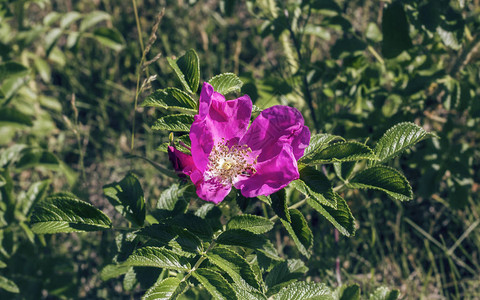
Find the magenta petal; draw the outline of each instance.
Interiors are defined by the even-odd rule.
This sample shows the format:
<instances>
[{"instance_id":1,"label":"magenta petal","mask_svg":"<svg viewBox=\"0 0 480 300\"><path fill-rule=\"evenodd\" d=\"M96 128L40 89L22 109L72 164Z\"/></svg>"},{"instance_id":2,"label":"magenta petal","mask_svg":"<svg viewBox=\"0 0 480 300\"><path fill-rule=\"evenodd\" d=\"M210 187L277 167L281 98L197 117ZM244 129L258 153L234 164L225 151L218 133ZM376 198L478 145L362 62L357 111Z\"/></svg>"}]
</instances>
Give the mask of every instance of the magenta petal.
<instances>
[{"instance_id":1,"label":"magenta petal","mask_svg":"<svg viewBox=\"0 0 480 300\"><path fill-rule=\"evenodd\" d=\"M231 185L224 185L219 182L215 177L211 179L206 181L200 180L199 182L195 183L197 195L202 199L217 204L223 201L224 199L229 193L231 189Z\"/></svg>"},{"instance_id":2,"label":"magenta petal","mask_svg":"<svg viewBox=\"0 0 480 300\"><path fill-rule=\"evenodd\" d=\"M196 169L192 156L189 155L182 152L178 150L174 147L172 146L168 146L168 153L169 159L171 162L175 170L180 177L185 177L185 175L189 175Z\"/></svg>"},{"instance_id":3,"label":"magenta petal","mask_svg":"<svg viewBox=\"0 0 480 300\"><path fill-rule=\"evenodd\" d=\"M301 114L297 109L290 107L277 105L264 110L252 123L245 136L241 139L239 143L248 145L252 150L252 155L257 156L259 162L267 160L277 155L283 147L283 144L288 144L292 146L292 150L296 161L304 154L304 149L308 146L310 139L310 132L308 127L304 126L304 120Z\"/></svg>"},{"instance_id":4,"label":"magenta petal","mask_svg":"<svg viewBox=\"0 0 480 300\"><path fill-rule=\"evenodd\" d=\"M237 142L246 132L250 119L252 108L252 103L250 98L246 95L234 100L225 101L222 95L213 91L212 86L205 82L202 89L200 100L199 114L195 116L195 120L192 125L190 131L191 146L193 158L197 168L203 171L206 169L208 162L208 157L214 145L224 139L228 142Z\"/></svg>"},{"instance_id":5,"label":"magenta petal","mask_svg":"<svg viewBox=\"0 0 480 300\"><path fill-rule=\"evenodd\" d=\"M297 162L292 149L291 145L284 144L277 155L257 164L256 167L257 172L253 175L249 177L244 177L238 181L235 185L236 188L241 190L242 195L246 197L255 197L259 195L269 195L281 189L289 184L290 182L299 178Z\"/></svg>"}]
</instances>

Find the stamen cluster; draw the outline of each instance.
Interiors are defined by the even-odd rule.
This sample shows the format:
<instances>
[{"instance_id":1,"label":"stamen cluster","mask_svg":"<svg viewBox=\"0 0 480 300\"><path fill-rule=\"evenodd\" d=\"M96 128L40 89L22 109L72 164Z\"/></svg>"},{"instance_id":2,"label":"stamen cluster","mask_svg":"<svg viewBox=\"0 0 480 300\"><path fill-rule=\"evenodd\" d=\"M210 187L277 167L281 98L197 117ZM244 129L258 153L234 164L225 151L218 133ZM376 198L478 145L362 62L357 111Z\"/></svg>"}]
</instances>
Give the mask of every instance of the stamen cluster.
<instances>
[{"instance_id":1,"label":"stamen cluster","mask_svg":"<svg viewBox=\"0 0 480 300\"><path fill-rule=\"evenodd\" d=\"M206 178L218 178L219 182L224 185L232 185L235 183L239 176L252 176L256 171L254 167L256 163L256 158L252 163L248 163L250 156L248 155L252 152L251 148L246 145L234 145L230 147L227 144L224 138L222 138L221 142L215 144L209 156L209 162L206 173Z\"/></svg>"}]
</instances>

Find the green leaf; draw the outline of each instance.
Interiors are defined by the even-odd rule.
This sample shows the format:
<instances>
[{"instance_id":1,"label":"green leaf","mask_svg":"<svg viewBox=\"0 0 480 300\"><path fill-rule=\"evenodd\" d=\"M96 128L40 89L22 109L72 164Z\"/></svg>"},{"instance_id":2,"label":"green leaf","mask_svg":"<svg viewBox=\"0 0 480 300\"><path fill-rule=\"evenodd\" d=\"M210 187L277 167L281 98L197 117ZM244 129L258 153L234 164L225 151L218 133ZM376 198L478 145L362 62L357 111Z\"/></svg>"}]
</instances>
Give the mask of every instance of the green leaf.
<instances>
[{"instance_id":1,"label":"green leaf","mask_svg":"<svg viewBox=\"0 0 480 300\"><path fill-rule=\"evenodd\" d=\"M213 234L213 230L210 224L205 220L197 216L190 213L185 214L181 214L174 217L171 221L176 225L185 228L197 236L205 240L210 240Z\"/></svg>"},{"instance_id":2,"label":"green leaf","mask_svg":"<svg viewBox=\"0 0 480 300\"><path fill-rule=\"evenodd\" d=\"M348 237L353 236L355 232L355 220L345 200L339 195L335 193L337 204L337 208L335 209L323 205L312 199L307 198L307 203L318 212L321 214L339 230L339 232Z\"/></svg>"},{"instance_id":3,"label":"green leaf","mask_svg":"<svg viewBox=\"0 0 480 300\"><path fill-rule=\"evenodd\" d=\"M249 263L245 259L235 252L226 248L217 247L212 249L212 251L207 253L207 256L210 262L218 267L227 273L233 280L233 281L243 289L252 290L252 287L258 290L259 286L254 273Z\"/></svg>"},{"instance_id":4,"label":"green leaf","mask_svg":"<svg viewBox=\"0 0 480 300\"><path fill-rule=\"evenodd\" d=\"M311 155L316 153L320 151L326 147L331 142L336 140L340 140L345 141L342 137L334 135L328 134L315 134L311 136L309 146L305 149L304 154L304 156L299 161L308 160Z\"/></svg>"},{"instance_id":5,"label":"green leaf","mask_svg":"<svg viewBox=\"0 0 480 300\"><path fill-rule=\"evenodd\" d=\"M284 288L272 298L275 300L333 300L334 298L330 289L324 284L312 282L297 281L290 284Z\"/></svg>"},{"instance_id":6,"label":"green leaf","mask_svg":"<svg viewBox=\"0 0 480 300\"><path fill-rule=\"evenodd\" d=\"M110 279L115 278L124 274L128 272L132 267L127 265L117 264L111 264L113 265L108 265L103 268L100 274L101 280L106 281Z\"/></svg>"},{"instance_id":7,"label":"green leaf","mask_svg":"<svg viewBox=\"0 0 480 300\"><path fill-rule=\"evenodd\" d=\"M0 126L9 125L33 126L32 122L31 117L21 112L14 108L13 108L3 107L5 108L0 108Z\"/></svg>"},{"instance_id":8,"label":"green leaf","mask_svg":"<svg viewBox=\"0 0 480 300\"><path fill-rule=\"evenodd\" d=\"M382 53L386 58L393 58L397 56L405 50L407 50L412 47L412 42L409 33L409 25L403 5L401 1L394 1L394 2L384 7L382 19L382 32L383 36Z\"/></svg>"},{"instance_id":9,"label":"green leaf","mask_svg":"<svg viewBox=\"0 0 480 300\"><path fill-rule=\"evenodd\" d=\"M379 159L379 162L385 162L394 157L400 154L408 148L425 139L437 136L433 133L429 133L414 123L404 122L405 123L400 123L387 130L380 140L378 142L374 150L375 153Z\"/></svg>"},{"instance_id":10,"label":"green leaf","mask_svg":"<svg viewBox=\"0 0 480 300\"><path fill-rule=\"evenodd\" d=\"M6 268L7 266L7 264L5 262L1 261L0 262L0 268Z\"/></svg>"},{"instance_id":11,"label":"green leaf","mask_svg":"<svg viewBox=\"0 0 480 300\"><path fill-rule=\"evenodd\" d=\"M274 211L279 218L289 222L291 222L290 215L289 216L288 206L286 202L286 193L284 189L283 189L271 195L270 196L272 202L271 206Z\"/></svg>"},{"instance_id":12,"label":"green leaf","mask_svg":"<svg viewBox=\"0 0 480 300\"><path fill-rule=\"evenodd\" d=\"M149 246L147 247L139 248L131 255L127 259L122 265L127 266L136 266L151 267L162 268L172 270L184 271L188 271L191 269L190 265L187 260L183 257L170 250L164 248L154 247Z\"/></svg>"},{"instance_id":13,"label":"green leaf","mask_svg":"<svg viewBox=\"0 0 480 300\"><path fill-rule=\"evenodd\" d=\"M111 220L101 211L89 204L76 198L72 195L58 194L49 197L44 201L38 203L34 208L30 221L32 231L38 234L50 234L64 232L78 232L103 230L111 228Z\"/></svg>"},{"instance_id":14,"label":"green leaf","mask_svg":"<svg viewBox=\"0 0 480 300\"><path fill-rule=\"evenodd\" d=\"M339 162L356 161L365 159L370 160L377 160L376 156L371 149L367 146L363 144L356 142L349 141L351 142L341 142L330 145L326 147L322 150L312 154L301 162L311 165Z\"/></svg>"},{"instance_id":15,"label":"green leaf","mask_svg":"<svg viewBox=\"0 0 480 300\"><path fill-rule=\"evenodd\" d=\"M307 196L316 200L320 203L331 207L336 208L336 199L333 191L332 184L323 172L317 170L313 167L307 166L300 170L300 179L293 182L293 186L302 193Z\"/></svg>"},{"instance_id":16,"label":"green leaf","mask_svg":"<svg viewBox=\"0 0 480 300\"><path fill-rule=\"evenodd\" d=\"M98 28L93 31L93 36L97 41L105 46L110 48L115 51L119 51L123 49L125 45L125 41L122 35L117 29L113 28L101 27L102 28Z\"/></svg>"},{"instance_id":17,"label":"green leaf","mask_svg":"<svg viewBox=\"0 0 480 300\"><path fill-rule=\"evenodd\" d=\"M53 28L47 33L44 39L45 45L45 50L47 59L48 57L55 46L57 42L63 33L62 29L58 28Z\"/></svg>"},{"instance_id":18,"label":"green leaf","mask_svg":"<svg viewBox=\"0 0 480 300\"><path fill-rule=\"evenodd\" d=\"M109 201L115 208L119 212L128 219L139 226L143 226L145 218L145 206L143 190L136 175L132 173L128 173L120 182L116 182L104 186L103 189L105 195Z\"/></svg>"},{"instance_id":19,"label":"green leaf","mask_svg":"<svg viewBox=\"0 0 480 300\"><path fill-rule=\"evenodd\" d=\"M25 148L21 153L20 159L16 162L15 167L18 169L23 169L40 166L48 168L56 171L59 167L59 161L57 157L52 153L42 149L36 148Z\"/></svg>"},{"instance_id":20,"label":"green leaf","mask_svg":"<svg viewBox=\"0 0 480 300\"><path fill-rule=\"evenodd\" d=\"M144 228L137 233L140 235L144 235L157 240L164 244L168 244L172 241L176 241L183 251L198 253L202 251L202 244L200 239L186 229L176 226L169 224L154 224Z\"/></svg>"},{"instance_id":21,"label":"green leaf","mask_svg":"<svg viewBox=\"0 0 480 300\"><path fill-rule=\"evenodd\" d=\"M198 90L200 78L200 72L199 59L197 53L192 49L190 49L182 56L176 60L171 59L167 57L167 60L170 65L186 91L191 94L195 94Z\"/></svg>"},{"instance_id":22,"label":"green leaf","mask_svg":"<svg viewBox=\"0 0 480 300\"><path fill-rule=\"evenodd\" d=\"M82 16L79 12L73 11L71 11L64 14L60 22L60 27L63 29L65 29L74 22L81 18Z\"/></svg>"},{"instance_id":23,"label":"green leaf","mask_svg":"<svg viewBox=\"0 0 480 300\"><path fill-rule=\"evenodd\" d=\"M259 251L264 254L268 257L276 260L280 259L275 249L270 241L265 236L261 235L257 235L249 231L238 229L232 229L225 231L218 236L216 242L220 244L238 246L254 249Z\"/></svg>"},{"instance_id":24,"label":"green leaf","mask_svg":"<svg viewBox=\"0 0 480 300\"><path fill-rule=\"evenodd\" d=\"M341 163L334 163L334 169L337 176L338 177L344 182L348 180L354 168L356 163L354 162L345 162Z\"/></svg>"},{"instance_id":25,"label":"green leaf","mask_svg":"<svg viewBox=\"0 0 480 300\"><path fill-rule=\"evenodd\" d=\"M341 295L339 299L340 300L359 300L360 298L360 289L358 285L356 284L352 284L354 285L345 286L345 285L340 287Z\"/></svg>"},{"instance_id":26,"label":"green leaf","mask_svg":"<svg viewBox=\"0 0 480 300\"><path fill-rule=\"evenodd\" d=\"M243 83L238 76L232 73L224 73L215 76L209 80L209 82L213 87L215 91L221 94L225 95L233 92L240 91L242 86L243 86Z\"/></svg>"},{"instance_id":27,"label":"green leaf","mask_svg":"<svg viewBox=\"0 0 480 300\"><path fill-rule=\"evenodd\" d=\"M376 289L373 294L370 294L369 300L394 300L398 299L399 293L399 291L397 290L390 290L389 288L385 287L380 287Z\"/></svg>"},{"instance_id":28,"label":"green leaf","mask_svg":"<svg viewBox=\"0 0 480 300\"><path fill-rule=\"evenodd\" d=\"M4 81L3 80L15 77L22 77L28 74L29 70L28 68L23 65L13 61L6 61L8 62L1 63L0 66L0 82Z\"/></svg>"},{"instance_id":29,"label":"green leaf","mask_svg":"<svg viewBox=\"0 0 480 300\"><path fill-rule=\"evenodd\" d=\"M215 299L223 300L238 299L236 294L232 287L223 276L216 272L205 268L196 269L192 274L211 295Z\"/></svg>"},{"instance_id":30,"label":"green leaf","mask_svg":"<svg viewBox=\"0 0 480 300\"><path fill-rule=\"evenodd\" d=\"M51 182L50 180L44 180L37 182L33 183L29 188L25 196L20 203L20 209L24 216L28 216L30 211L34 205L42 200L45 196L47 192Z\"/></svg>"},{"instance_id":31,"label":"green leaf","mask_svg":"<svg viewBox=\"0 0 480 300\"><path fill-rule=\"evenodd\" d=\"M191 155L191 150L190 152L191 145L191 141L189 135L190 134L184 134L174 139L174 147L178 150L186 154ZM169 141L161 144L156 150L168 153L168 147L172 145Z\"/></svg>"},{"instance_id":32,"label":"green leaf","mask_svg":"<svg viewBox=\"0 0 480 300\"><path fill-rule=\"evenodd\" d=\"M83 32L90 28L91 27L102 21L110 20L111 16L107 13L103 11L92 11L87 15L85 16L80 24L79 31Z\"/></svg>"},{"instance_id":33,"label":"green leaf","mask_svg":"<svg viewBox=\"0 0 480 300\"><path fill-rule=\"evenodd\" d=\"M256 234L261 234L265 233L269 231L274 227L274 223L268 219L260 216L245 214L241 215L235 216L230 219L230 220L227 224L226 229L241 229L249 231Z\"/></svg>"},{"instance_id":34,"label":"green leaf","mask_svg":"<svg viewBox=\"0 0 480 300\"><path fill-rule=\"evenodd\" d=\"M157 107L167 109L181 110L195 113L197 105L194 99L188 94L183 91L173 87L162 89L163 90L158 90L148 96L142 104L142 106L147 107Z\"/></svg>"},{"instance_id":35,"label":"green leaf","mask_svg":"<svg viewBox=\"0 0 480 300\"><path fill-rule=\"evenodd\" d=\"M156 283L148 290L142 298L142 300L171 300L175 299L182 294L187 286L186 282L174 277L170 277L162 280Z\"/></svg>"},{"instance_id":36,"label":"green leaf","mask_svg":"<svg viewBox=\"0 0 480 300\"><path fill-rule=\"evenodd\" d=\"M11 293L19 293L20 291L17 285L12 281L0 275L0 288L5 290Z\"/></svg>"},{"instance_id":37,"label":"green leaf","mask_svg":"<svg viewBox=\"0 0 480 300\"><path fill-rule=\"evenodd\" d=\"M303 276L308 272L308 267L306 267L303 261L299 259L289 259L278 264L268 273L265 279L265 282L268 289L267 296L270 296L278 292L282 288L290 283L294 280Z\"/></svg>"},{"instance_id":38,"label":"green leaf","mask_svg":"<svg viewBox=\"0 0 480 300\"><path fill-rule=\"evenodd\" d=\"M155 217L160 219L168 218L184 213L191 198L196 196L194 188L192 184L182 185L175 183L168 188L162 192L159 199L157 203L157 209L159 210L154 213Z\"/></svg>"},{"instance_id":39,"label":"green leaf","mask_svg":"<svg viewBox=\"0 0 480 300\"><path fill-rule=\"evenodd\" d=\"M378 165L364 170L356 174L350 181L349 186L353 188L362 189L373 189L383 191L393 198L402 201L407 201L413 199L413 195L411 187L406 178L396 169L381 165Z\"/></svg>"},{"instance_id":40,"label":"green leaf","mask_svg":"<svg viewBox=\"0 0 480 300\"><path fill-rule=\"evenodd\" d=\"M176 114L172 115L168 115L158 119L152 126L152 130L164 130L176 132L189 132L192 124L194 120L194 116L185 114Z\"/></svg>"},{"instance_id":41,"label":"green leaf","mask_svg":"<svg viewBox=\"0 0 480 300\"><path fill-rule=\"evenodd\" d=\"M310 252L313 245L313 234L301 212L295 209L290 209L289 211L291 219L290 223L282 219L281 221L285 227L295 243L298 249L302 254L308 258L310 257Z\"/></svg>"}]
</instances>

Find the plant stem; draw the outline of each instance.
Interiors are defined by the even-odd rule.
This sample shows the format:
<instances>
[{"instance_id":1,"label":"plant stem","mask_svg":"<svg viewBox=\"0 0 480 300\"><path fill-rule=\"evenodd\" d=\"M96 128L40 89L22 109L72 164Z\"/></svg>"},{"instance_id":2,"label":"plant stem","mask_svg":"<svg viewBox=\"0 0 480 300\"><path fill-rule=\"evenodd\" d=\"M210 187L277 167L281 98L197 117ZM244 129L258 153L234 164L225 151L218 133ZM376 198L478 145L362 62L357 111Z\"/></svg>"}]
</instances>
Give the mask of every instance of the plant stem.
<instances>
[{"instance_id":1,"label":"plant stem","mask_svg":"<svg viewBox=\"0 0 480 300\"><path fill-rule=\"evenodd\" d=\"M197 270L203 261L207 258L206 255L216 244L215 240L213 240L209 247L207 249L197 261L193 267L186 275L181 281L183 282L187 280L192 274L193 272Z\"/></svg>"}]
</instances>

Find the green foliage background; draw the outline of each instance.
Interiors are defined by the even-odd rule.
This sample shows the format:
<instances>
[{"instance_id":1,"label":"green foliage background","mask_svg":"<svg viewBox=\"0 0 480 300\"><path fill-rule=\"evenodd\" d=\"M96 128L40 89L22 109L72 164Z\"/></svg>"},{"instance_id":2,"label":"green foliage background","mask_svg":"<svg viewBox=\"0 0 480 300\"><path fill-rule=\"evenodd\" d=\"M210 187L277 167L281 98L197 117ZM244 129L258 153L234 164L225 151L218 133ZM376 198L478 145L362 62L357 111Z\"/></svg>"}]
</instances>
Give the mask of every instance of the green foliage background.
<instances>
[{"instance_id":1,"label":"green foliage background","mask_svg":"<svg viewBox=\"0 0 480 300\"><path fill-rule=\"evenodd\" d=\"M479 285L480 211L479 91L480 3L474 0L371 1L367 0L255 1L90 1L4 0L0 2L0 229L0 299L41 299L83 298L126 299L141 297L158 277L167 275L138 265L120 279L100 280L111 277L104 268L114 260L124 261L136 245L127 227L143 225L145 211L160 213L169 193L181 193L170 177L166 153L155 150L170 138L156 120L169 114L167 107L149 107L147 98L157 89L182 86L171 67L172 61L194 48L199 58L202 82L227 71L238 75L243 83L241 92L229 94L231 98L246 92L260 110L276 104L291 105L301 110L312 132L326 133L375 147L387 129L401 122L412 122L439 136L424 140L406 154L389 160L386 153L384 164L401 170L413 188L412 202L395 201L375 190L340 189L339 196L346 200L356 220L355 237L337 237L332 225L317 213L303 207L292 211L290 216L303 215L313 232L311 249L298 249L283 218L267 235L280 256L291 258L292 262L269 267L299 278L323 283L332 288L343 283L359 285L365 297L381 286L399 289L401 298L474 299L480 297ZM33 206L57 201L46 196L66 189L104 212L81 230L90 230L110 227L110 221L121 230L51 235L39 226L31 228ZM237 199L209 211L214 229L241 211L269 217L280 216L278 207L267 211L264 202L243 203ZM332 180L342 184L356 165L357 170L371 163L364 160L358 163L326 164L319 168ZM121 200L122 186L138 184L143 188L141 199L125 213ZM209 298L204 289L187 291L184 298ZM194 276L198 282L206 282L214 276L207 268ZM298 201L302 193L290 190L286 201ZM267 274L266 285L283 281ZM214 260L232 254L216 250ZM190 204L194 210L205 204L198 199ZM182 196L191 198L191 190L182 190ZM152 46L142 61L143 48ZM77 197L64 193L58 197L69 199ZM75 208L90 211L85 203ZM156 22L162 7L165 15Z\"/></svg>"}]
</instances>

